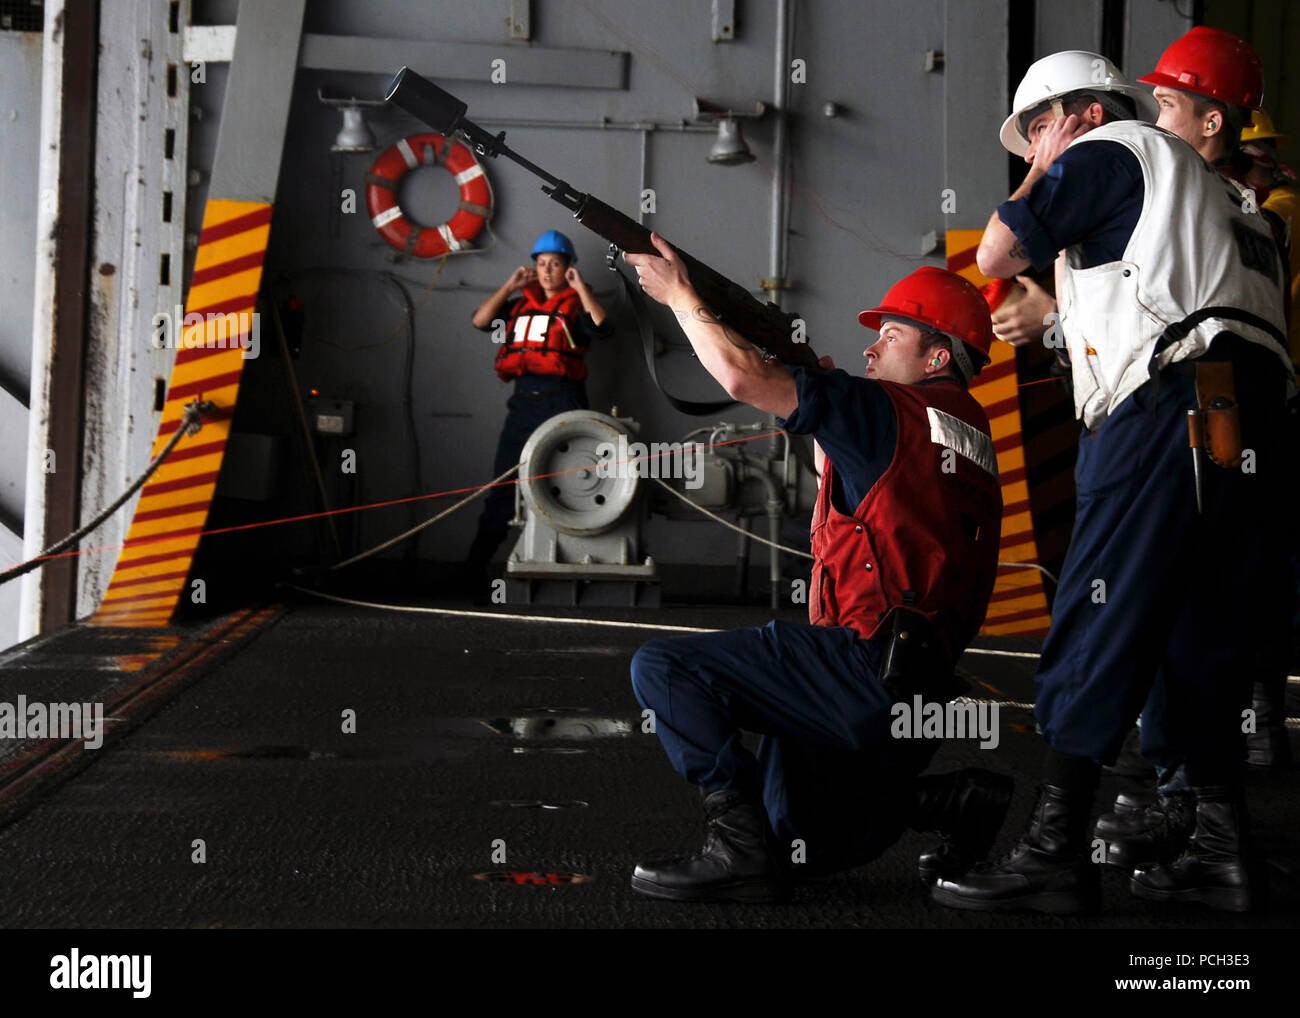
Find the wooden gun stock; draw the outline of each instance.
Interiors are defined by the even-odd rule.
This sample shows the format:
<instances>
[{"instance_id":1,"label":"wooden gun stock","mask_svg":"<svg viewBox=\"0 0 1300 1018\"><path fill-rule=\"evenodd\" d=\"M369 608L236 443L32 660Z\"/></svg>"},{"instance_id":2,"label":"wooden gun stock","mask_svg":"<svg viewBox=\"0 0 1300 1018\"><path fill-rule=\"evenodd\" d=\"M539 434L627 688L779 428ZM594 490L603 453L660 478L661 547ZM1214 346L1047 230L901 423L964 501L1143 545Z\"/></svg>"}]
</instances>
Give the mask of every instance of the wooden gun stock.
<instances>
[{"instance_id":1,"label":"wooden gun stock","mask_svg":"<svg viewBox=\"0 0 1300 1018\"><path fill-rule=\"evenodd\" d=\"M808 344L794 337L802 332L797 315L783 311L773 303L762 303L747 290L681 249L674 248L686 267L692 284L706 306L726 325L765 354L790 365L818 368L818 357ZM574 216L583 225L625 252L659 255L652 242L650 230L603 202L588 194L583 196Z\"/></svg>"}]
</instances>

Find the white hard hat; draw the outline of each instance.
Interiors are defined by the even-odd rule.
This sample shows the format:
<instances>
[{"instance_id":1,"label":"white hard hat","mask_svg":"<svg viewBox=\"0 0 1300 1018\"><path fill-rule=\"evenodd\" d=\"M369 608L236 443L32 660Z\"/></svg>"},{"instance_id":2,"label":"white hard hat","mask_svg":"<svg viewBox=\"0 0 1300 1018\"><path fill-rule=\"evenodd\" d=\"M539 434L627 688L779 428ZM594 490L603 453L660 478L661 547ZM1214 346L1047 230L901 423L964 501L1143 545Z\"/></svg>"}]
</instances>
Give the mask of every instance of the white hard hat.
<instances>
[{"instance_id":1,"label":"white hard hat","mask_svg":"<svg viewBox=\"0 0 1300 1018\"><path fill-rule=\"evenodd\" d=\"M1031 65L1016 90L1012 113L1005 121L1000 132L1001 143L1013 154L1024 156L1028 150L1028 140L1019 123L1023 115L1050 101L1078 91L1115 92L1128 96L1136 103L1138 119L1154 123L1160 110L1150 89L1129 81L1111 61L1098 54L1086 51L1070 50L1056 53L1043 58Z\"/></svg>"}]
</instances>

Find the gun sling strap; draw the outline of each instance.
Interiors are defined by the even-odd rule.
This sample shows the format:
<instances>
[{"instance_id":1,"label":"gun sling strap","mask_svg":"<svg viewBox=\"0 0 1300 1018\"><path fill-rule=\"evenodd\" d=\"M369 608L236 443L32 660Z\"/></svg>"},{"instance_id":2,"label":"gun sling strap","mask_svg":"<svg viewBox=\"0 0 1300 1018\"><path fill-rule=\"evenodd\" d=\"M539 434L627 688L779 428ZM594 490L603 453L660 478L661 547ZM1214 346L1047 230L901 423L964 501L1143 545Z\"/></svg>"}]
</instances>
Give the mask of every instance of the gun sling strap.
<instances>
[{"instance_id":1,"label":"gun sling strap","mask_svg":"<svg viewBox=\"0 0 1300 1018\"><path fill-rule=\"evenodd\" d=\"M680 399L667 392L659 378L657 371L653 328L646 304L638 289L618 267L614 260L615 256L612 250L607 262L609 268L621 282L636 322L647 370L654 384L674 408L683 413L693 416L703 416L715 413L738 404L732 399L713 401L693 401Z\"/></svg>"},{"instance_id":2,"label":"gun sling strap","mask_svg":"<svg viewBox=\"0 0 1300 1018\"><path fill-rule=\"evenodd\" d=\"M620 280L635 319L648 372L655 385L674 408L690 416L706 416L738 404L736 400L704 401L692 401L680 399L667 392L660 380L657 373L654 335L648 308L638 289L618 267L615 261L615 256L612 252L607 260L608 267ZM813 476L818 476L809 442L805 436L787 434L791 449L797 461Z\"/></svg>"}]
</instances>

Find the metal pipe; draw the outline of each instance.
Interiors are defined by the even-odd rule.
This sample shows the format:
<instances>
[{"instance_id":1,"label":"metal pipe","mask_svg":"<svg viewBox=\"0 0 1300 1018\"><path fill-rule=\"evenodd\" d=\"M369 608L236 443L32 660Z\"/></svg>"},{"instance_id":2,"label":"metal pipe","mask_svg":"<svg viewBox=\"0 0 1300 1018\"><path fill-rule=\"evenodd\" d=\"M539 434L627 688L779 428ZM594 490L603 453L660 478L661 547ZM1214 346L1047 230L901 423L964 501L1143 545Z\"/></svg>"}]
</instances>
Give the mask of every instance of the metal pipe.
<instances>
[{"instance_id":1,"label":"metal pipe","mask_svg":"<svg viewBox=\"0 0 1300 1018\"><path fill-rule=\"evenodd\" d=\"M686 434L680 437L678 441L683 444L690 442L697 435L710 433L712 429L708 426L702 426L692 430Z\"/></svg>"},{"instance_id":2,"label":"metal pipe","mask_svg":"<svg viewBox=\"0 0 1300 1018\"><path fill-rule=\"evenodd\" d=\"M736 563L735 595L738 601L742 601L748 596L748 574L750 558L750 541L747 527L750 514L742 512L737 515L736 525L741 528L742 532L739 536Z\"/></svg>"},{"instance_id":3,"label":"metal pipe","mask_svg":"<svg viewBox=\"0 0 1300 1018\"><path fill-rule=\"evenodd\" d=\"M39 555L47 542L45 531L47 485L49 481L45 461L50 428L51 357L54 339L55 268L58 242L55 229L60 213L60 141L63 115L64 21L67 14L65 0L49 0L45 6L42 61L40 148L37 189L44 199L37 204L35 276L28 430L23 559ZM42 608L42 570L27 574L22 580L18 636L20 642L39 633ZM54 464L75 472L81 468L78 463Z\"/></svg>"},{"instance_id":4,"label":"metal pipe","mask_svg":"<svg viewBox=\"0 0 1300 1018\"><path fill-rule=\"evenodd\" d=\"M774 162L771 196L770 258L769 263L770 281L776 284L768 290L768 300L779 304L780 285L784 280L786 256L786 240L784 227L787 181L787 163L788 149L787 126L790 65L788 21L789 21L789 0L778 0L776 8L775 66L774 71L774 111L775 120L773 136Z\"/></svg>"},{"instance_id":5,"label":"metal pipe","mask_svg":"<svg viewBox=\"0 0 1300 1018\"><path fill-rule=\"evenodd\" d=\"M770 609L774 611L779 607L779 589L781 578L779 552L775 545L779 544L782 509L782 502L770 499L766 506L769 524L769 540L773 543L768 546L769 556Z\"/></svg>"},{"instance_id":6,"label":"metal pipe","mask_svg":"<svg viewBox=\"0 0 1300 1018\"><path fill-rule=\"evenodd\" d=\"M710 433L709 446L709 452L713 453L720 434L724 439L731 433L741 434L747 432L757 432L767 429L769 425L759 422L743 425L723 421L716 425Z\"/></svg>"},{"instance_id":7,"label":"metal pipe","mask_svg":"<svg viewBox=\"0 0 1300 1018\"><path fill-rule=\"evenodd\" d=\"M638 200L638 223L644 226L644 198L646 190L646 184L648 165L648 145L649 131L643 130L641 134Z\"/></svg>"},{"instance_id":8,"label":"metal pipe","mask_svg":"<svg viewBox=\"0 0 1300 1018\"><path fill-rule=\"evenodd\" d=\"M756 479L762 484L766 491L765 511L769 522L769 539L775 544L779 543L780 525L784 503L781 494L781 490L772 476L765 470L747 462L741 454L737 469L737 476L740 484L749 479ZM771 589L770 600L772 610L777 609L779 600L780 568L779 553L776 547L769 546L769 577Z\"/></svg>"},{"instance_id":9,"label":"metal pipe","mask_svg":"<svg viewBox=\"0 0 1300 1018\"><path fill-rule=\"evenodd\" d=\"M786 204L788 149L788 134L787 130L790 65L789 0L776 0L776 30L774 48L774 79L773 100L775 121L773 134L774 168L772 179L770 217L770 244L768 301L780 305L781 293L786 284ZM767 423L775 426L775 415L767 415ZM771 455L775 455L775 440L770 443Z\"/></svg>"},{"instance_id":10,"label":"metal pipe","mask_svg":"<svg viewBox=\"0 0 1300 1018\"><path fill-rule=\"evenodd\" d=\"M549 130L625 130L649 132L662 131L681 133L717 134L717 128L708 124L694 123L685 121L671 122L639 121L616 121L602 118L596 121L564 120L534 120L516 119L484 120L476 121L480 126L498 128L533 128Z\"/></svg>"}]
</instances>

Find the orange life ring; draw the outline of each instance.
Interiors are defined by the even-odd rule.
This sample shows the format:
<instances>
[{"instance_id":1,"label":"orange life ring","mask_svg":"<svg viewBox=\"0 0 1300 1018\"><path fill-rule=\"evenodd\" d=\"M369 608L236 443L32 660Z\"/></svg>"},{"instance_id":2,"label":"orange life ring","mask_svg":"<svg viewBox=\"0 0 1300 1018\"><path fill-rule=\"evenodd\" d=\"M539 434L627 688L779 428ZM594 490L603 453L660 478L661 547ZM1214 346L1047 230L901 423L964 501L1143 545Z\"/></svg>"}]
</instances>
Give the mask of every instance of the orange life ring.
<instances>
[{"instance_id":1,"label":"orange life ring","mask_svg":"<svg viewBox=\"0 0 1300 1018\"><path fill-rule=\"evenodd\" d=\"M368 210L373 224L390 245L405 254L427 259L471 247L470 241L479 233L492 213L493 199L491 186L482 166L469 148L460 141L432 133L404 137L380 153L366 177ZM449 221L432 228L422 227L407 220L397 199L397 189L402 178L411 170L420 165L442 165L451 173L460 188L459 208Z\"/></svg>"}]
</instances>

